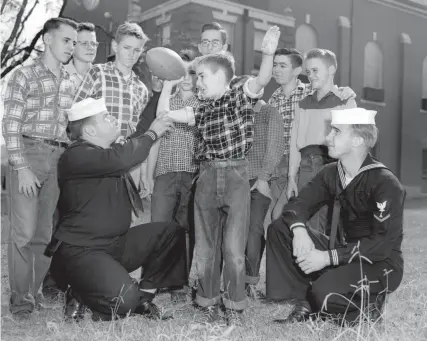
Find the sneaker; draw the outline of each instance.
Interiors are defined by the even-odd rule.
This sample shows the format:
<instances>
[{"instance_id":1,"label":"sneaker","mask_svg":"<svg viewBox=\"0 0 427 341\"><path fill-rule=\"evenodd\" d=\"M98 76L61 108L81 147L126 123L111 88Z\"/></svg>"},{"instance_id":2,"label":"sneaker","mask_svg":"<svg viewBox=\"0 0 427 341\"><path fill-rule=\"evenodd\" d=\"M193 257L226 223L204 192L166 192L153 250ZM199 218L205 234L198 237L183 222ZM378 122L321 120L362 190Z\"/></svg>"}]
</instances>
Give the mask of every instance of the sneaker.
<instances>
[{"instance_id":1,"label":"sneaker","mask_svg":"<svg viewBox=\"0 0 427 341\"><path fill-rule=\"evenodd\" d=\"M196 308L202 315L202 321L200 322L207 323L213 323L219 320L219 318L218 305L214 305L205 307L199 306L198 304L194 303L194 308Z\"/></svg>"},{"instance_id":2,"label":"sneaker","mask_svg":"<svg viewBox=\"0 0 427 341\"><path fill-rule=\"evenodd\" d=\"M156 320L166 320L171 319L174 317L171 315L162 314L160 310L157 305L150 301L146 301L144 302L143 302L135 309L134 314L142 315L143 316L149 319Z\"/></svg>"},{"instance_id":3,"label":"sneaker","mask_svg":"<svg viewBox=\"0 0 427 341\"><path fill-rule=\"evenodd\" d=\"M238 310L226 308L225 313L225 315L228 327L229 326L243 326L243 310Z\"/></svg>"},{"instance_id":4,"label":"sneaker","mask_svg":"<svg viewBox=\"0 0 427 341\"><path fill-rule=\"evenodd\" d=\"M75 297L71 288L72 287L68 288L65 294L65 299L64 316L66 321L70 321L74 320L74 321L78 322L84 319L84 316L86 308L84 304L77 298Z\"/></svg>"}]
</instances>

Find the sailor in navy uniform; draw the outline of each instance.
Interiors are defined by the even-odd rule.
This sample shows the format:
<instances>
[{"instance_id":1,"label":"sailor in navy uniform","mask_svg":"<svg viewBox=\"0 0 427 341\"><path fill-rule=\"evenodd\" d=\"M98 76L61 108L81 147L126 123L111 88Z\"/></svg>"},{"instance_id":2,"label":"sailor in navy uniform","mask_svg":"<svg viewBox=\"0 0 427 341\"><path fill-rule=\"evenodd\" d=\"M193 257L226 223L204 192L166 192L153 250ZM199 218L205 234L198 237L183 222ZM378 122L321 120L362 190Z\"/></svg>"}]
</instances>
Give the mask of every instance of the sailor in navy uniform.
<instances>
[{"instance_id":1,"label":"sailor in navy uniform","mask_svg":"<svg viewBox=\"0 0 427 341\"><path fill-rule=\"evenodd\" d=\"M271 301L293 300L296 304L289 317L275 322L284 323L307 320L310 316L327 314L350 322L357 321L361 311L372 320L380 318L386 294L396 290L402 280L403 264L401 249L405 191L396 176L384 165L372 157L369 152L376 142L378 131L375 125L375 112L359 108L332 111L331 131L327 137L329 156L339 160L326 166L284 208L282 216L269 226L267 240L267 262L266 285L267 296ZM325 204L334 206L331 226L325 235L307 228L305 224L314 213ZM362 303L361 284L369 284L369 295L365 289L364 295L367 299Z\"/></svg>"}]
</instances>

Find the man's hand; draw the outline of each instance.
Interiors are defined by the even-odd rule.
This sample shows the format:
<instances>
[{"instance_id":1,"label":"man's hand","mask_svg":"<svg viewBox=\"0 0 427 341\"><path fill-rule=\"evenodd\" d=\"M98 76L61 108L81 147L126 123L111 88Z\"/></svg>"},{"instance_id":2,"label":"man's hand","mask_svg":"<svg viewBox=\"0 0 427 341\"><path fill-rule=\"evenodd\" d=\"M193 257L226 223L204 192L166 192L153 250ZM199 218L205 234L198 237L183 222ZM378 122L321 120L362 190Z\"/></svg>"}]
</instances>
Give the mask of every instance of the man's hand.
<instances>
[{"instance_id":1,"label":"man's hand","mask_svg":"<svg viewBox=\"0 0 427 341\"><path fill-rule=\"evenodd\" d=\"M152 76L152 90L156 92L161 92L163 87L163 81L156 76Z\"/></svg>"},{"instance_id":2,"label":"man's hand","mask_svg":"<svg viewBox=\"0 0 427 341\"><path fill-rule=\"evenodd\" d=\"M289 178L288 181L287 188L287 192L286 190L288 200L293 196L298 196L298 188L296 180L292 178Z\"/></svg>"},{"instance_id":3,"label":"man's hand","mask_svg":"<svg viewBox=\"0 0 427 341\"><path fill-rule=\"evenodd\" d=\"M278 26L274 26L269 28L265 35L263 39L261 50L263 54L269 55L273 55L275 52L277 48L280 36L280 31Z\"/></svg>"},{"instance_id":4,"label":"man's hand","mask_svg":"<svg viewBox=\"0 0 427 341\"><path fill-rule=\"evenodd\" d=\"M149 129L150 130L154 131L157 135L159 137L163 136L166 132L172 130L174 127L173 120L166 116L162 116L155 119L150 126Z\"/></svg>"},{"instance_id":5,"label":"man's hand","mask_svg":"<svg viewBox=\"0 0 427 341\"><path fill-rule=\"evenodd\" d=\"M306 254L315 249L314 243L313 242L306 229L302 227L297 227L293 229L294 238L293 236L293 255L297 258L298 258Z\"/></svg>"},{"instance_id":6,"label":"man's hand","mask_svg":"<svg viewBox=\"0 0 427 341\"><path fill-rule=\"evenodd\" d=\"M349 87L341 87L336 89L336 94L342 100L355 99L357 96L355 92Z\"/></svg>"},{"instance_id":7,"label":"man's hand","mask_svg":"<svg viewBox=\"0 0 427 341\"><path fill-rule=\"evenodd\" d=\"M297 258L296 262L301 269L305 274L309 274L320 270L330 265L330 261L329 256L327 251L322 251L314 249L308 253Z\"/></svg>"},{"instance_id":8,"label":"man's hand","mask_svg":"<svg viewBox=\"0 0 427 341\"><path fill-rule=\"evenodd\" d=\"M41 185L38 179L34 173L29 168L26 168L18 170L18 185L19 193L23 194L28 198L36 197L38 194L38 190L41 186Z\"/></svg>"},{"instance_id":9,"label":"man's hand","mask_svg":"<svg viewBox=\"0 0 427 341\"><path fill-rule=\"evenodd\" d=\"M260 193L266 197L270 198L271 199L272 197L271 190L267 181L258 179L256 181L250 190L252 190L251 191L256 189Z\"/></svg>"}]
</instances>

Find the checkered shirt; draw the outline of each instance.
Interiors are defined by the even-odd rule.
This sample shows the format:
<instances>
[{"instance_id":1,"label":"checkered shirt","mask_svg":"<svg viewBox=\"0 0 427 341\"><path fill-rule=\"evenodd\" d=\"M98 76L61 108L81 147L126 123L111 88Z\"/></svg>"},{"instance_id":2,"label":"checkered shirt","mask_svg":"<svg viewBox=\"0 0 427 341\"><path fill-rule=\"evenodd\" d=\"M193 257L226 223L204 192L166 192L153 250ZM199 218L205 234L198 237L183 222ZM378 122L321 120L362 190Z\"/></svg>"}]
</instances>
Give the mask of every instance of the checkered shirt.
<instances>
[{"instance_id":1,"label":"checkered shirt","mask_svg":"<svg viewBox=\"0 0 427 341\"><path fill-rule=\"evenodd\" d=\"M73 84L68 73L62 66L59 79L47 68L40 58L31 65L21 67L12 74L6 87L4 103L3 133L8 152L9 160L14 169L27 168L29 165L25 155L25 150L22 135L27 135L47 139L55 139L61 141L69 141L65 133L67 122L65 110L71 107L73 99Z\"/></svg>"},{"instance_id":2,"label":"checkered shirt","mask_svg":"<svg viewBox=\"0 0 427 341\"><path fill-rule=\"evenodd\" d=\"M148 100L148 91L145 85L139 79L132 70L130 78L126 80L121 72L115 66L111 61L105 64L96 64L89 70L73 101L78 102L86 98L91 97L98 99L104 96L108 112L117 119L121 130L121 135L125 137L130 135L132 129L128 126L136 127L139 116L147 104Z\"/></svg>"},{"instance_id":3,"label":"checkered shirt","mask_svg":"<svg viewBox=\"0 0 427 341\"><path fill-rule=\"evenodd\" d=\"M75 94L79 89L80 85L81 85L84 79L84 76L80 75L75 67L73 60L71 60L68 64L64 65L65 68L70 75L70 80L73 82Z\"/></svg>"},{"instance_id":4,"label":"checkered shirt","mask_svg":"<svg viewBox=\"0 0 427 341\"><path fill-rule=\"evenodd\" d=\"M283 120L284 127L285 147L285 154L289 154L290 150L290 143L293 120L294 121L296 104L297 104L310 93L313 91L311 85L302 83L300 80L297 80L297 87L293 90L288 98L286 96L284 92L282 87L280 87L273 93L268 102L271 105L277 109L282 116Z\"/></svg>"},{"instance_id":5,"label":"checkered shirt","mask_svg":"<svg viewBox=\"0 0 427 341\"><path fill-rule=\"evenodd\" d=\"M219 99L212 101L203 101L195 113L196 125L199 129L201 137L196 157L198 160L233 159L244 159L252 145L253 139L253 107L257 102L259 98L253 98L249 97L244 89L244 84L235 88L227 90L225 94ZM263 92L259 95L262 96Z\"/></svg>"},{"instance_id":6,"label":"checkered shirt","mask_svg":"<svg viewBox=\"0 0 427 341\"><path fill-rule=\"evenodd\" d=\"M197 146L198 137L199 133L197 127L182 123L175 123L175 127L173 131L166 133L161 139L156 167L155 177L171 172L181 172L179 171L194 173L198 170L198 164L195 158L195 154ZM193 107L195 110L199 107L200 103L199 99L194 95L185 101L183 101L178 91L170 98L170 110L178 110L187 107Z\"/></svg>"}]
</instances>

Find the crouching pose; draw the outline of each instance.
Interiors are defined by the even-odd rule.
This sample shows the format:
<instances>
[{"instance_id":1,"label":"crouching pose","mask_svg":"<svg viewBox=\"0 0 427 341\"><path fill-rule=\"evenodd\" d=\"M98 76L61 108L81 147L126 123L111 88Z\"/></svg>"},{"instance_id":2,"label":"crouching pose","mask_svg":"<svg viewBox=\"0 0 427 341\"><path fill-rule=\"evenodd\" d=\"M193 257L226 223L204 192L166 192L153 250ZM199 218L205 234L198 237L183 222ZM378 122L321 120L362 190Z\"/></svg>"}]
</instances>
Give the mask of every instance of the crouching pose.
<instances>
[{"instance_id":1,"label":"crouching pose","mask_svg":"<svg viewBox=\"0 0 427 341\"><path fill-rule=\"evenodd\" d=\"M300 191L299 195L285 206L281 217L269 226L267 240L267 297L272 300L284 300L293 299L296 303L294 309L286 319L275 321L281 323L303 321L313 313L321 312L350 322L356 321L360 314L376 321L381 315L386 294L395 290L401 282L403 271L403 261L401 251L403 216L405 192L399 181L393 173L369 154L369 150L374 146L377 138L377 130L374 119L376 112L358 108L332 111L331 131L327 137L328 155L339 160L326 166ZM304 225L315 212L325 204L334 205L332 223L325 235L308 228ZM369 292L364 291L365 302L362 298L362 290L356 288L363 284L369 285Z\"/></svg>"},{"instance_id":2,"label":"crouching pose","mask_svg":"<svg viewBox=\"0 0 427 341\"><path fill-rule=\"evenodd\" d=\"M169 118L157 118L144 134L129 139L123 144L113 143L120 134L116 119L108 113L103 98L97 100L89 98L73 105L69 113L69 130L74 141L60 158L58 166L58 179L61 192L58 204L59 216L59 223L53 239L45 252L49 255L53 253L51 272L61 289L66 290L66 317L80 319L86 306L91 309L93 320L109 320L114 316L122 317L130 313L142 314L154 318L160 318L159 310L152 302L156 289L173 286L182 286L187 280L185 257L185 230L175 223L152 223L136 226L130 229L132 208L136 214L142 208L142 203L129 172L131 168L141 163L147 156L154 141L174 126ZM128 274L142 266L144 270L143 278L138 285Z\"/></svg>"}]
</instances>

